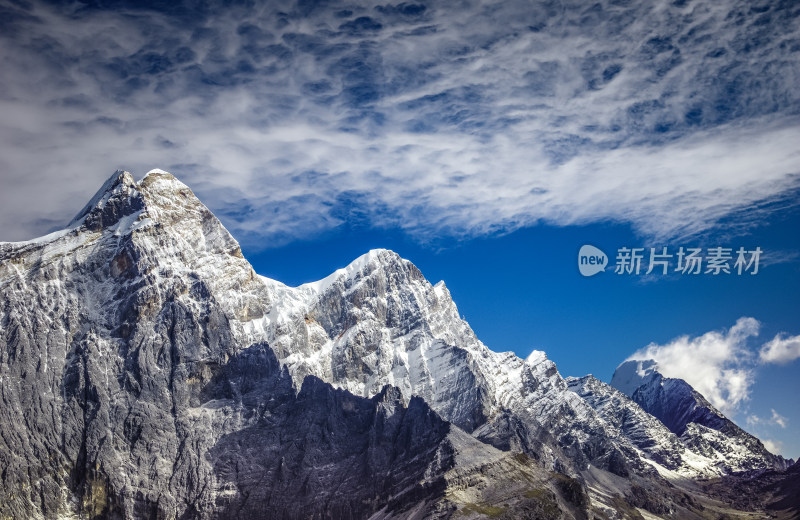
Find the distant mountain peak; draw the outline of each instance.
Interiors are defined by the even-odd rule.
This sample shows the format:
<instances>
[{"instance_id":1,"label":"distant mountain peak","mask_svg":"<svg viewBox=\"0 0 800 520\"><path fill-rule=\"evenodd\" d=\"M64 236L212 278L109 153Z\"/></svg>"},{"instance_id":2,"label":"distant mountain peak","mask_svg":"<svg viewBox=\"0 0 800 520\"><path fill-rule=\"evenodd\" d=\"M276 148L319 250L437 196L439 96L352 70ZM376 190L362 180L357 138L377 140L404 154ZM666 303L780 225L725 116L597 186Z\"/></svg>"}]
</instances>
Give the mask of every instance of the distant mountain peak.
<instances>
[{"instance_id":1,"label":"distant mountain peak","mask_svg":"<svg viewBox=\"0 0 800 520\"><path fill-rule=\"evenodd\" d=\"M650 359L648 360L628 360L619 365L616 370L610 383L613 387L622 392L629 397L641 386L646 384L655 378L661 376L657 369L659 364L654 360Z\"/></svg>"},{"instance_id":2,"label":"distant mountain peak","mask_svg":"<svg viewBox=\"0 0 800 520\"><path fill-rule=\"evenodd\" d=\"M786 460L769 452L758 439L743 430L717 410L706 398L683 379L665 377L659 372L657 363L652 360L628 360L617 368L611 382L611 386L623 392L648 413L659 419L670 431L679 436L684 444L692 450L716 460L725 473L763 467L783 469L788 465Z\"/></svg>"},{"instance_id":3,"label":"distant mountain peak","mask_svg":"<svg viewBox=\"0 0 800 520\"><path fill-rule=\"evenodd\" d=\"M379 274L382 279L391 284L407 278L424 281L424 276L412 263L391 250L378 248L371 250L355 259L346 266L335 271L321 280L304 284L300 288L320 294L324 293L336 284L350 287L375 274Z\"/></svg>"},{"instance_id":4,"label":"distant mountain peak","mask_svg":"<svg viewBox=\"0 0 800 520\"><path fill-rule=\"evenodd\" d=\"M664 377L654 360L629 360L619 365L612 378L611 386L626 394L650 413L656 416L675 434L682 435L686 429L688 423L693 422L716 429L722 428L727 419L684 379Z\"/></svg>"}]
</instances>

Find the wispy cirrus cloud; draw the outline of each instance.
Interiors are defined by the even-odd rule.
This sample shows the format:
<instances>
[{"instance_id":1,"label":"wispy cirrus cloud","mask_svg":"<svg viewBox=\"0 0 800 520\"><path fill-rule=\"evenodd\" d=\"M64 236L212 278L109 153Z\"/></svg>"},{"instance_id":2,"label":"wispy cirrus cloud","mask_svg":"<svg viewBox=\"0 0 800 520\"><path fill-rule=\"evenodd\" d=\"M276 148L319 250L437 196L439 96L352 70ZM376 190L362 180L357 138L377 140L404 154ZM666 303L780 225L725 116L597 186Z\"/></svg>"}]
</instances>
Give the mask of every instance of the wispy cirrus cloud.
<instances>
[{"instance_id":1,"label":"wispy cirrus cloud","mask_svg":"<svg viewBox=\"0 0 800 520\"><path fill-rule=\"evenodd\" d=\"M0 171L4 188L0 197L0 240L26 239L70 218L108 173L119 166L140 174L156 166L170 170L191 185L239 239L264 248L321 232L358 217L375 226L398 226L420 238L481 235L544 222L557 225L610 221L631 223L641 234L660 237L701 233L729 214L798 188L800 125L800 39L797 7L745 2L640 3L465 2L457 9L438 2L383 4L365 2L176 4L118 1L105 10L90 4L0 3L0 88Z\"/></svg>"},{"instance_id":2,"label":"wispy cirrus cloud","mask_svg":"<svg viewBox=\"0 0 800 520\"><path fill-rule=\"evenodd\" d=\"M769 451L775 454L785 454L783 442L768 438L767 435L771 436L776 433L776 427L785 430L789 421L787 418L778 413L775 409L771 409L771 416L768 418L763 418L753 414L746 417L745 423L749 429L757 434Z\"/></svg>"},{"instance_id":3,"label":"wispy cirrus cloud","mask_svg":"<svg viewBox=\"0 0 800 520\"><path fill-rule=\"evenodd\" d=\"M747 417L745 421L749 426L770 425L775 425L785 429L787 425L788 419L780 414L775 409L771 409L771 417L767 419L762 418L754 414Z\"/></svg>"},{"instance_id":4,"label":"wispy cirrus cloud","mask_svg":"<svg viewBox=\"0 0 800 520\"><path fill-rule=\"evenodd\" d=\"M779 414L773 409L770 411L772 412L771 421L782 428L786 428L787 422L788 422L787 418L784 417Z\"/></svg>"}]
</instances>

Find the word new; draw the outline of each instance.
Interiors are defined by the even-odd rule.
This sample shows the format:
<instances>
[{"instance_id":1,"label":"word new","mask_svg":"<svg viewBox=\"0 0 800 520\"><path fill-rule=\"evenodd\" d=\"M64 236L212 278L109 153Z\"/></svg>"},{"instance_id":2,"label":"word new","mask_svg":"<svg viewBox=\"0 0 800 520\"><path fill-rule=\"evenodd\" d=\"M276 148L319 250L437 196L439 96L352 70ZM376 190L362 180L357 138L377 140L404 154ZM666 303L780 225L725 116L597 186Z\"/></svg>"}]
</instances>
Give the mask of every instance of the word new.
<instances>
[{"instance_id":1,"label":"word new","mask_svg":"<svg viewBox=\"0 0 800 520\"><path fill-rule=\"evenodd\" d=\"M580 273L584 276L591 276L605 270L607 263L607 257L603 251L591 245L583 245L579 252L579 260L578 265Z\"/></svg>"}]
</instances>

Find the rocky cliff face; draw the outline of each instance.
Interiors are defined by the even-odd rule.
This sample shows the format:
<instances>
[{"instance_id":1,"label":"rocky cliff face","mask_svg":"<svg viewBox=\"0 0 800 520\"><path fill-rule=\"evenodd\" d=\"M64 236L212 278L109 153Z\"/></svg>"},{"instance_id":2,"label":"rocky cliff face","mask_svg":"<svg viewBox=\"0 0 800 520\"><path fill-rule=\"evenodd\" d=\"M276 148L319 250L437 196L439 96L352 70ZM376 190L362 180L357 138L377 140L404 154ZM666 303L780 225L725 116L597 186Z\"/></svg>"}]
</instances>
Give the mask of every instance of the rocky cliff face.
<instances>
[{"instance_id":1,"label":"rocky cliff face","mask_svg":"<svg viewBox=\"0 0 800 520\"><path fill-rule=\"evenodd\" d=\"M29 242L0 245L0 401L0 516L19 518L277 518L365 518L376 512L398 516L411 505L424 515L444 514L445 473L455 468L459 450L480 451L484 445L452 429L419 398L403 399L397 389L381 388L369 399L357 397L312 377L297 385L267 344L242 340L242 324L267 315L273 307L270 291L242 257L237 244L188 188L169 175L156 170L137 185L128 173L117 172L66 230ZM478 458L498 459L495 452Z\"/></svg>"},{"instance_id":2,"label":"rocky cliff face","mask_svg":"<svg viewBox=\"0 0 800 520\"><path fill-rule=\"evenodd\" d=\"M729 431L690 421L678 437L647 411L595 379L564 380L544 353L534 352L526 359L487 349L462 319L444 284L431 285L411 263L386 250L373 251L321 281L293 288L255 274L235 241L185 185L158 169L137 183L125 172L116 172L66 229L33 241L0 245L0 516L23 518L434 518L453 515L558 518L584 518L591 512L612 517L632 504L654 512L679 511L687 518L700 516L698 507L674 494L658 473L686 467L686 453L718 453ZM713 428L713 434L688 435L697 428Z\"/></svg>"},{"instance_id":3,"label":"rocky cliff face","mask_svg":"<svg viewBox=\"0 0 800 520\"><path fill-rule=\"evenodd\" d=\"M620 392L590 375L579 378L567 378L569 388L583 398L602 418L610 426L616 426L621 434L649 459L670 470L684 469L683 456L684 448L677 436L666 428L662 423Z\"/></svg>"}]
</instances>

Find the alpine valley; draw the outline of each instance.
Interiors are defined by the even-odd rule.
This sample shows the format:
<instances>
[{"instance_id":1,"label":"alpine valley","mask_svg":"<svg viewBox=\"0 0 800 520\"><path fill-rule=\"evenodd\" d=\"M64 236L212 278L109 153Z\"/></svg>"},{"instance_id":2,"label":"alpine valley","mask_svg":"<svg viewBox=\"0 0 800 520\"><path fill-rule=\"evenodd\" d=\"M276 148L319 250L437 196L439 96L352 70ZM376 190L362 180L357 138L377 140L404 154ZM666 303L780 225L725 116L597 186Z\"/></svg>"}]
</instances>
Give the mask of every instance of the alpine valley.
<instances>
[{"instance_id":1,"label":"alpine valley","mask_svg":"<svg viewBox=\"0 0 800 520\"><path fill-rule=\"evenodd\" d=\"M623 362L609 385L593 377L563 378L545 353L536 351L525 359L487 349L461 317L444 283L430 284L412 263L387 250L372 250L319 282L292 287L256 274L229 233L189 188L162 170L153 170L137 183L128 172L116 171L78 215L62 230L32 241L0 244L0 518L31 519L371 519L486 518L519 519L642 519L797 518L800 513L800 465L768 452L761 442L731 422L685 381L663 377L651 361Z\"/></svg>"}]
</instances>

